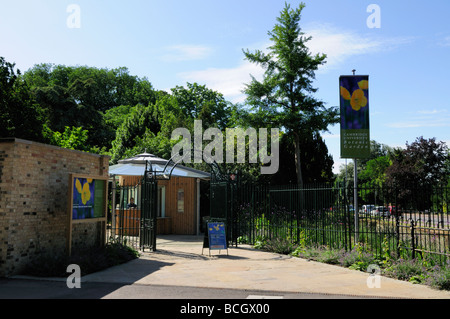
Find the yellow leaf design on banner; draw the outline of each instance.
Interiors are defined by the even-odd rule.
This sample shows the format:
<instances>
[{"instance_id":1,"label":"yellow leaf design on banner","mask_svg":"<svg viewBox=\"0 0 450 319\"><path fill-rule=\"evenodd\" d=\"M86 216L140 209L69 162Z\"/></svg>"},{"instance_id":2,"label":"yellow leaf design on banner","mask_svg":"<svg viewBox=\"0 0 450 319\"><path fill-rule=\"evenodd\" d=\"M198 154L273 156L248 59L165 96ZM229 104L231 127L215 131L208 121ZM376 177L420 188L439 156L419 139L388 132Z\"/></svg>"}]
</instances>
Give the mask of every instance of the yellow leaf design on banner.
<instances>
[{"instance_id":1,"label":"yellow leaf design on banner","mask_svg":"<svg viewBox=\"0 0 450 319\"><path fill-rule=\"evenodd\" d=\"M368 81L366 80L362 80L359 82L358 83L359 88L363 90L367 90L368 88Z\"/></svg>"},{"instance_id":2,"label":"yellow leaf design on banner","mask_svg":"<svg viewBox=\"0 0 450 319\"><path fill-rule=\"evenodd\" d=\"M341 86L340 89L340 93L342 97L346 100L350 100L351 98L349 91L345 88Z\"/></svg>"},{"instance_id":3,"label":"yellow leaf design on banner","mask_svg":"<svg viewBox=\"0 0 450 319\"><path fill-rule=\"evenodd\" d=\"M89 183L85 183L83 186L81 194L81 198L84 205L90 200L91 196L90 190L89 187Z\"/></svg>"},{"instance_id":4,"label":"yellow leaf design on banner","mask_svg":"<svg viewBox=\"0 0 450 319\"><path fill-rule=\"evenodd\" d=\"M75 186L79 194L80 193L81 195L82 190L82 186L78 178L77 180L76 178L75 182Z\"/></svg>"},{"instance_id":5,"label":"yellow leaf design on banner","mask_svg":"<svg viewBox=\"0 0 450 319\"><path fill-rule=\"evenodd\" d=\"M356 111L360 110L361 107L365 107L366 106L368 101L364 94L364 92L362 89L358 89L353 92L350 103L352 108Z\"/></svg>"}]
</instances>

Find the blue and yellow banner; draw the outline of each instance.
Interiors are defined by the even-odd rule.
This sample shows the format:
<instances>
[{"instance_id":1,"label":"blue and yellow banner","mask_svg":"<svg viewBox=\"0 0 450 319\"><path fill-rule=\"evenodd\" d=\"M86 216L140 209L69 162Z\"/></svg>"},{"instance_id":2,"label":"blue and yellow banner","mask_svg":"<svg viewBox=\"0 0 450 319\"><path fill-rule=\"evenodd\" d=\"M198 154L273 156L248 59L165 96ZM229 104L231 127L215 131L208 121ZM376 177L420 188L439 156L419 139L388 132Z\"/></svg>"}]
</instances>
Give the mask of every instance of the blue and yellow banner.
<instances>
[{"instance_id":1,"label":"blue and yellow banner","mask_svg":"<svg viewBox=\"0 0 450 319\"><path fill-rule=\"evenodd\" d=\"M107 184L106 180L80 177L73 177L72 208L72 219L76 220L94 218L101 218L105 217L106 197Z\"/></svg>"},{"instance_id":2,"label":"blue and yellow banner","mask_svg":"<svg viewBox=\"0 0 450 319\"><path fill-rule=\"evenodd\" d=\"M369 114L369 81L368 76L360 76L354 75L352 76L343 76L339 77L340 91L341 137L341 158L366 158L370 156L370 137Z\"/></svg>"},{"instance_id":3,"label":"blue and yellow banner","mask_svg":"<svg viewBox=\"0 0 450 319\"><path fill-rule=\"evenodd\" d=\"M91 179L83 178L74 178L73 183L74 183L73 192L73 196L72 219L79 219L94 218L94 205L95 181Z\"/></svg>"}]
</instances>

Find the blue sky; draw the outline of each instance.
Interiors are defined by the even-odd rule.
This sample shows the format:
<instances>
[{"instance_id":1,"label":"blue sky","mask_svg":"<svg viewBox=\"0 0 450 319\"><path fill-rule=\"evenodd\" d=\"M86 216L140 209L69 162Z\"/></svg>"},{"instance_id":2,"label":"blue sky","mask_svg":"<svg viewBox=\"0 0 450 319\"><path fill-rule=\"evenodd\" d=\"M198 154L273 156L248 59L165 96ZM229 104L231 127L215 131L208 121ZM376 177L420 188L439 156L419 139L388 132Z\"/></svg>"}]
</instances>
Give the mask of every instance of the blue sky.
<instances>
[{"instance_id":1,"label":"blue sky","mask_svg":"<svg viewBox=\"0 0 450 319\"><path fill-rule=\"evenodd\" d=\"M148 78L156 89L168 90L178 85L196 82L222 93L231 102L243 102L245 97L241 92L243 84L250 81L250 73L258 78L262 74L260 69L244 60L242 49L266 49L270 44L267 32L272 29L286 1L272 0L188 0L119 1L107 0L25 0L9 1L1 0L0 23L0 54L23 72L39 62L69 65L86 65L101 68L127 67L131 74ZM354 68L357 74L370 76L371 139L390 146L403 147L420 136L433 137L450 145L450 24L448 20L450 0L431 0L426 2L399 0L304 0L306 7L303 12L301 25L304 32L314 38L309 43L310 51L328 54L327 63L316 74L315 86L319 89L315 96L330 106L339 104L339 75L349 75ZM344 161L339 155L339 125L322 134L335 161L335 172ZM373 12L366 12L369 4L376 4L380 10L380 28L369 28L366 21ZM74 28L69 27L68 21L76 11L68 10L73 3L79 8L79 24ZM295 8L301 1L288 1Z\"/></svg>"}]
</instances>

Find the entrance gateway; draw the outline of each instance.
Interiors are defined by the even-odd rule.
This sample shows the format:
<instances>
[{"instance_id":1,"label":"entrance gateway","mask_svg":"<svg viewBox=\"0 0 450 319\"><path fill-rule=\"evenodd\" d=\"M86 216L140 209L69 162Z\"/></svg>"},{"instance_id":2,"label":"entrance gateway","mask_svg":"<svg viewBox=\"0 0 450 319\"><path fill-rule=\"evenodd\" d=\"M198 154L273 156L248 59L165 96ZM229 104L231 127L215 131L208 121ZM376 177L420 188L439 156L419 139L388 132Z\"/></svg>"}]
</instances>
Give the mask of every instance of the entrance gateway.
<instances>
[{"instance_id":1,"label":"entrance gateway","mask_svg":"<svg viewBox=\"0 0 450 319\"><path fill-rule=\"evenodd\" d=\"M228 173L226 174L221 171L218 165L214 162L211 166L212 175L211 173L210 194L210 215L209 222L223 222L225 225L226 239L229 246L235 245L237 248L237 240L239 236L238 224L237 220L238 216L237 211L238 195L239 197L238 187L240 180L238 172L232 173Z\"/></svg>"},{"instance_id":2,"label":"entrance gateway","mask_svg":"<svg viewBox=\"0 0 450 319\"><path fill-rule=\"evenodd\" d=\"M135 185L122 185L116 190L115 179L113 180L112 195L112 205L111 232L108 241L122 243L143 251L147 249L154 251L156 250L156 236L158 204L158 183L156 177L156 173L152 168L151 162L146 164L143 176L139 179ZM118 197L119 203L115 203Z\"/></svg>"},{"instance_id":3,"label":"entrance gateway","mask_svg":"<svg viewBox=\"0 0 450 319\"><path fill-rule=\"evenodd\" d=\"M160 234L165 235L198 235L202 225L201 221L203 216L209 215L209 211L205 211L208 205L199 205L202 199L200 195L201 183L210 180L211 174L175 163L172 159L167 160L145 152L130 158L118 161L118 163L109 167L112 194L111 201L111 210L108 240L112 242L117 241L141 250L156 250L156 236Z\"/></svg>"}]
</instances>

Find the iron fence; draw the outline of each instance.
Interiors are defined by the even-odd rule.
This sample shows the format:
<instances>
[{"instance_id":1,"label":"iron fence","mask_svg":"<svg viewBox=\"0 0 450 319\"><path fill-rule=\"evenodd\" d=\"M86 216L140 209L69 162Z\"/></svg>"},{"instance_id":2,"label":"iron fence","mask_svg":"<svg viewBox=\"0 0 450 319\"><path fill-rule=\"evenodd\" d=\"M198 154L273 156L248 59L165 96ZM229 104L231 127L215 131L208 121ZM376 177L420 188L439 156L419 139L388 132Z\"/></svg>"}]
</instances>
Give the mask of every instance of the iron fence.
<instances>
[{"instance_id":1,"label":"iron fence","mask_svg":"<svg viewBox=\"0 0 450 319\"><path fill-rule=\"evenodd\" d=\"M366 184L358 187L358 208L354 208L353 188L325 185L313 185L300 189L296 185L278 186L273 187L267 186L239 185L234 196L237 201L233 212L233 223L235 224L238 241L253 244L258 240L264 239L285 238L298 245L302 241L308 245L329 247L350 250L358 242L366 249L377 255L388 253L403 258L414 258L419 255L430 254L441 261L447 260L450 255L450 217L448 211L448 205L450 198L450 187L434 187L410 186L401 188L384 186L380 187Z\"/></svg>"},{"instance_id":2,"label":"iron fence","mask_svg":"<svg viewBox=\"0 0 450 319\"><path fill-rule=\"evenodd\" d=\"M140 183L139 185L129 186L123 186L117 187L117 192L113 195L117 197L114 202L115 206L111 209L112 211L108 221L110 226L107 238L108 242L119 242L122 244L138 249L140 248L141 217L142 207L142 191Z\"/></svg>"},{"instance_id":3,"label":"iron fence","mask_svg":"<svg viewBox=\"0 0 450 319\"><path fill-rule=\"evenodd\" d=\"M108 225L107 241L119 243L141 250L147 249L156 250L156 233L157 195L157 181L146 176L136 185L130 186L120 186L114 187L112 196L116 196L112 201L111 214L108 214Z\"/></svg>"}]
</instances>

